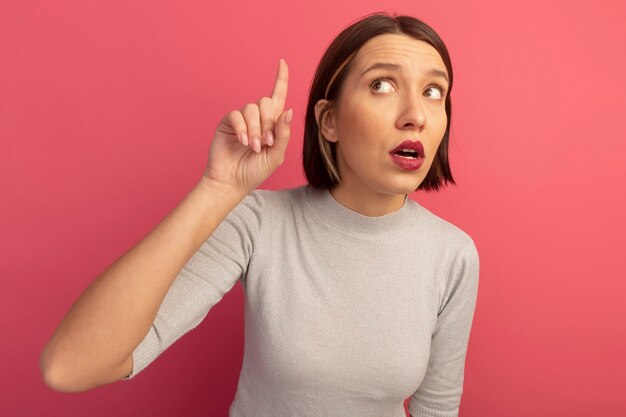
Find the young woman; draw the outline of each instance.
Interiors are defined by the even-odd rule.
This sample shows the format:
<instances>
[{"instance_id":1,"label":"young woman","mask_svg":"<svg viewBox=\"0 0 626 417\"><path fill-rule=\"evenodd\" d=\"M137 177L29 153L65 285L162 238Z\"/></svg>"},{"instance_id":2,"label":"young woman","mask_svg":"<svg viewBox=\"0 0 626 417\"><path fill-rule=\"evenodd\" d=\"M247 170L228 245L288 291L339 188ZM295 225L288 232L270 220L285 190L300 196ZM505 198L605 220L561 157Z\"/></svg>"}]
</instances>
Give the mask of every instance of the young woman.
<instances>
[{"instance_id":1,"label":"young woman","mask_svg":"<svg viewBox=\"0 0 626 417\"><path fill-rule=\"evenodd\" d=\"M270 416L404 416L403 401L410 396L409 410L414 417L456 417L462 390L465 357L477 294L479 262L474 242L467 234L406 197L416 189L437 190L442 183L453 183L447 156L451 111L452 66L444 43L429 26L412 17L375 14L360 20L343 31L328 48L317 69L307 107L303 161L308 185L281 191L255 190L283 161L290 134L291 110L285 111L288 80L287 64L281 60L272 95L229 113L219 124L212 142L206 171L194 189L154 230L107 269L81 294L42 353L42 371L47 385L61 391L78 391L135 376L178 338L201 322L210 309L240 280L245 290L245 351L237 392L229 413L235 417Z\"/></svg>"}]
</instances>

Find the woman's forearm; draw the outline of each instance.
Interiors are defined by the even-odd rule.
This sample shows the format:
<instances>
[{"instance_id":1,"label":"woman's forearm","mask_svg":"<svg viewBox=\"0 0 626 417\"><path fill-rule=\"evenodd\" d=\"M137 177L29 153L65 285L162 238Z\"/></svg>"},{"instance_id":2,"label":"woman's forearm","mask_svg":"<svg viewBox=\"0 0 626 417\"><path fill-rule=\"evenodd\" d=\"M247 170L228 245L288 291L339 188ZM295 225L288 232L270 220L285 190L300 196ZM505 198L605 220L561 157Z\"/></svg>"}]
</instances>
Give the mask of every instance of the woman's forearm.
<instances>
[{"instance_id":1,"label":"woman's forearm","mask_svg":"<svg viewBox=\"0 0 626 417\"><path fill-rule=\"evenodd\" d=\"M144 238L105 270L88 286L71 308L44 349L40 359L44 379L51 388L61 391L81 391L118 380L132 371L132 352L147 333L171 284L181 269L233 208L245 197L245 193L227 185L209 181L204 177L187 196Z\"/></svg>"}]
</instances>

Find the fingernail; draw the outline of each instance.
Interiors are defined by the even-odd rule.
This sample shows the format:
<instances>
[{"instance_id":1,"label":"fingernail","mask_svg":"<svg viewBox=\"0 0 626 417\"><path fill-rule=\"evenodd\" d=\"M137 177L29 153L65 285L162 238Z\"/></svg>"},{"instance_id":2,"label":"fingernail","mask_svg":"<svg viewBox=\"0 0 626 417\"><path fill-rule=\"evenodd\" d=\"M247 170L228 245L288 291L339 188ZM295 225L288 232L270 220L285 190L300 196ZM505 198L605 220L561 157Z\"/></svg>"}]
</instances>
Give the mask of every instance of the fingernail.
<instances>
[{"instance_id":1,"label":"fingernail","mask_svg":"<svg viewBox=\"0 0 626 417\"><path fill-rule=\"evenodd\" d=\"M266 143L268 146L272 146L274 142L274 140L273 133L270 131L266 131L265 135L265 139Z\"/></svg>"},{"instance_id":2,"label":"fingernail","mask_svg":"<svg viewBox=\"0 0 626 417\"><path fill-rule=\"evenodd\" d=\"M247 134L246 132L242 132L240 136L241 136L241 141L244 146L248 146L249 142L248 139Z\"/></svg>"},{"instance_id":3,"label":"fingernail","mask_svg":"<svg viewBox=\"0 0 626 417\"><path fill-rule=\"evenodd\" d=\"M253 145L252 145L255 152L260 153L261 149L261 143L260 138L256 137L255 137L251 140L253 141Z\"/></svg>"},{"instance_id":4,"label":"fingernail","mask_svg":"<svg viewBox=\"0 0 626 417\"><path fill-rule=\"evenodd\" d=\"M289 125L292 120L293 114L292 108L291 110L290 108L284 120L286 125Z\"/></svg>"}]
</instances>

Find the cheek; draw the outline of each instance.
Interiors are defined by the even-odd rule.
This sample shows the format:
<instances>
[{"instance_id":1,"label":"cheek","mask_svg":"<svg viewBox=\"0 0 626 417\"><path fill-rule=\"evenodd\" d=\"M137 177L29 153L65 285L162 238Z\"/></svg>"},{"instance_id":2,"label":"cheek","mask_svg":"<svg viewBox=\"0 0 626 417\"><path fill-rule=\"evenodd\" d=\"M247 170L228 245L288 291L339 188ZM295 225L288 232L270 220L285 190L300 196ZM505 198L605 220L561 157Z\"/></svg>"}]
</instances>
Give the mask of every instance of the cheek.
<instances>
[{"instance_id":1,"label":"cheek","mask_svg":"<svg viewBox=\"0 0 626 417\"><path fill-rule=\"evenodd\" d=\"M337 140L341 142L341 146L345 148L356 142L361 142L363 137L362 132L367 130L367 118L363 117L362 112L358 111L352 103L347 103L337 114L335 121L336 126Z\"/></svg>"},{"instance_id":2,"label":"cheek","mask_svg":"<svg viewBox=\"0 0 626 417\"><path fill-rule=\"evenodd\" d=\"M447 120L447 116L444 111L443 115L440 114L432 115L435 116L430 119L431 123L431 134L429 144L430 156L426 159L428 159L432 162L437 151L441 145L446 130Z\"/></svg>"},{"instance_id":3,"label":"cheek","mask_svg":"<svg viewBox=\"0 0 626 417\"><path fill-rule=\"evenodd\" d=\"M442 140L446 130L447 124L447 116L444 110L444 113L438 112L432 119L432 125L434 137L437 147Z\"/></svg>"},{"instance_id":4,"label":"cheek","mask_svg":"<svg viewBox=\"0 0 626 417\"><path fill-rule=\"evenodd\" d=\"M337 115L336 122L336 128L339 141L344 141L344 148L350 147L351 145L368 143L378 136L385 123L382 116L381 109L377 108L371 108L363 104L363 100L346 100Z\"/></svg>"}]
</instances>

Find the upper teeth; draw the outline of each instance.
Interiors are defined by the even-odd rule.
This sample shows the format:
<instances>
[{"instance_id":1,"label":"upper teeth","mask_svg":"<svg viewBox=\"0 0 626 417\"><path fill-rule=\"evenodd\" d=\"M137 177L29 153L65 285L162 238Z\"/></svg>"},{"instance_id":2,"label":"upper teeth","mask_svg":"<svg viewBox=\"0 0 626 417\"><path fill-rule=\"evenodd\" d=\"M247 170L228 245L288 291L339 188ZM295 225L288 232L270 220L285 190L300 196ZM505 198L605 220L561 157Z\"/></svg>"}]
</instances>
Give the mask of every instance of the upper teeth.
<instances>
[{"instance_id":1,"label":"upper teeth","mask_svg":"<svg viewBox=\"0 0 626 417\"><path fill-rule=\"evenodd\" d=\"M416 151L411 149L401 149L401 151L406 152L416 153Z\"/></svg>"}]
</instances>

